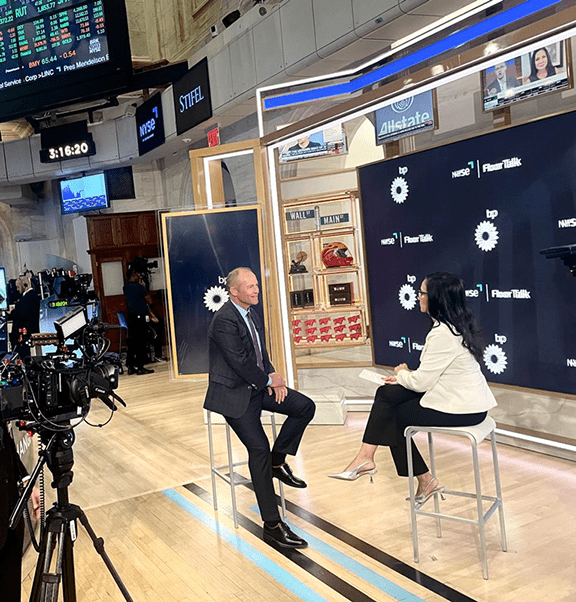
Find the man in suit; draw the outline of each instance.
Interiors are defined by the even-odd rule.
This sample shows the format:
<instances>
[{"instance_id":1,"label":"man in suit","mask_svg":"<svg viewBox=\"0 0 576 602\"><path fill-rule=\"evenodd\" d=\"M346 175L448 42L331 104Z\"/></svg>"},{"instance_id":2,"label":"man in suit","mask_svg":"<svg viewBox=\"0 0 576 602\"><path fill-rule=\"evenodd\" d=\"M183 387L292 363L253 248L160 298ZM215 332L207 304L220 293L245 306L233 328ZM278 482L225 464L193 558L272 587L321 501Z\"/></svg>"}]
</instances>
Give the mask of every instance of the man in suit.
<instances>
[{"instance_id":1,"label":"man in suit","mask_svg":"<svg viewBox=\"0 0 576 602\"><path fill-rule=\"evenodd\" d=\"M518 82L517 78L508 74L508 68L506 63L499 63L494 67L495 79L487 86L486 93L488 95L493 95L518 87Z\"/></svg>"},{"instance_id":2,"label":"man in suit","mask_svg":"<svg viewBox=\"0 0 576 602\"><path fill-rule=\"evenodd\" d=\"M264 542L287 548L303 548L308 544L295 534L280 518L272 478L277 478L289 486L304 488L306 483L294 475L285 460L287 454L295 455L305 429L314 416L315 405L307 396L286 387L285 379L274 370L267 353L264 330L259 317L249 309L259 303L259 287L256 275L248 268L240 267L231 271L227 277L230 299L215 314L209 328L209 384L204 405L205 409L222 414L248 450L248 463L252 481L264 525ZM277 412L287 416L271 451L260 417L262 410Z\"/></svg>"},{"instance_id":3,"label":"man in suit","mask_svg":"<svg viewBox=\"0 0 576 602\"><path fill-rule=\"evenodd\" d=\"M13 351L17 352L21 358L30 357L30 348L28 343L32 334L39 332L40 299L36 291L32 285L30 274L28 273L19 277L16 281L16 287L21 296L16 302L14 309L8 314L7 319L12 321L12 329L10 333L10 340Z\"/></svg>"}]
</instances>

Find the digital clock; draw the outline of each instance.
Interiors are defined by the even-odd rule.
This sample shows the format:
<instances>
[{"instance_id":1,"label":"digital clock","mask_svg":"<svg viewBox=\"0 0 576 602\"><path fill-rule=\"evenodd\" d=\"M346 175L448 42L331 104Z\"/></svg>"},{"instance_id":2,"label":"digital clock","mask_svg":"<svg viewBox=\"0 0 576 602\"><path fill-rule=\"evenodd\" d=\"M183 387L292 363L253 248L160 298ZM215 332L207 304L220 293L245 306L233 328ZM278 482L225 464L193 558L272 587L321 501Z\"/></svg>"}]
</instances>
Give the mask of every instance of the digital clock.
<instances>
[{"instance_id":1,"label":"digital clock","mask_svg":"<svg viewBox=\"0 0 576 602\"><path fill-rule=\"evenodd\" d=\"M96 154L96 149L92 134L88 132L87 123L83 121L55 127L41 131L41 138L40 161L43 163L48 163L91 156Z\"/></svg>"}]
</instances>

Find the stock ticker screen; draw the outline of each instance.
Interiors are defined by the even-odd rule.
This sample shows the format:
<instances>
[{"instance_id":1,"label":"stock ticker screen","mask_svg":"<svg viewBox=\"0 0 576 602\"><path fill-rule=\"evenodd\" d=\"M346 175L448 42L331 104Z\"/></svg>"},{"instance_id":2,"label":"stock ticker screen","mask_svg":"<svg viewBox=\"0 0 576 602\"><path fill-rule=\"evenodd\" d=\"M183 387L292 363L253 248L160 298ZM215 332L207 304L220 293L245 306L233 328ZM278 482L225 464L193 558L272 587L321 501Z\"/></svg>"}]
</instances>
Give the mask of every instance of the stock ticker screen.
<instances>
[{"instance_id":1,"label":"stock ticker screen","mask_svg":"<svg viewBox=\"0 0 576 602\"><path fill-rule=\"evenodd\" d=\"M436 271L453 272L464 280L468 305L482 325L485 344L482 369L491 382L576 394L576 280L560 259L547 259L540 250L576 243L576 111L359 168L363 223L375 363L396 366L404 362L416 369L431 319L419 311L418 291L425 276Z\"/></svg>"},{"instance_id":2,"label":"stock ticker screen","mask_svg":"<svg viewBox=\"0 0 576 602\"><path fill-rule=\"evenodd\" d=\"M12 87L36 82L87 67L107 62L109 58L105 19L102 0L0 0L0 90L4 90Z\"/></svg>"}]
</instances>

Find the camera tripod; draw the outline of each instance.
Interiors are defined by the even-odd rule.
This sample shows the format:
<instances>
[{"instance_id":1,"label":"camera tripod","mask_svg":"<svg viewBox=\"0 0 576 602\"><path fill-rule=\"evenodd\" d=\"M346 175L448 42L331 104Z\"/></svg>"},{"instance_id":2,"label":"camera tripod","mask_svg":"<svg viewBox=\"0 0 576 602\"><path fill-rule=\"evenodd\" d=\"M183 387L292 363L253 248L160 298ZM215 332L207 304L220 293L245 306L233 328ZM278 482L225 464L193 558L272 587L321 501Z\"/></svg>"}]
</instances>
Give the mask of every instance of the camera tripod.
<instances>
[{"instance_id":1,"label":"camera tripod","mask_svg":"<svg viewBox=\"0 0 576 602\"><path fill-rule=\"evenodd\" d=\"M72 481L73 451L74 434L72 430L50 433L51 437L34 470L24 493L10 518L11 524L17 524L33 488L36 478L46 462L53 475L52 487L57 490L57 500L46 514L46 522L40 543L40 548L29 602L57 602L61 582L63 587L63 602L77 602L76 594L73 547L78 534L77 527L78 520L88 533L95 547L127 602L134 602L104 549L104 541L96 535L83 511L78 505L70 504L68 488ZM41 432L42 439L47 434Z\"/></svg>"}]
</instances>

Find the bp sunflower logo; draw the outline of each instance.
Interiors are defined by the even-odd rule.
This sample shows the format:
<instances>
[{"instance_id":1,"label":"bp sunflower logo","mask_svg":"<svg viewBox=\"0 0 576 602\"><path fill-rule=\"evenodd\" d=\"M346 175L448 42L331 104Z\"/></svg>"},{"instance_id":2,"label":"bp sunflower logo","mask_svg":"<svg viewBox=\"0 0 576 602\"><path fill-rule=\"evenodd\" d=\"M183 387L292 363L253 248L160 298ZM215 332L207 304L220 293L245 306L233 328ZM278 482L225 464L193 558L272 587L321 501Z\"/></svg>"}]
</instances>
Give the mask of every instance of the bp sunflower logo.
<instances>
[{"instance_id":1,"label":"bp sunflower logo","mask_svg":"<svg viewBox=\"0 0 576 602\"><path fill-rule=\"evenodd\" d=\"M403 203L407 199L409 190L408 183L405 178L401 177L397 177L392 181L391 188L391 194L392 198L395 202L399 204Z\"/></svg>"},{"instance_id":2,"label":"bp sunflower logo","mask_svg":"<svg viewBox=\"0 0 576 602\"><path fill-rule=\"evenodd\" d=\"M492 250L496 247L499 238L499 234L497 229L491 221L483 221L476 227L475 234L475 240L478 247L483 251L487 252Z\"/></svg>"},{"instance_id":3,"label":"bp sunflower logo","mask_svg":"<svg viewBox=\"0 0 576 602\"><path fill-rule=\"evenodd\" d=\"M417 299L417 295L415 290L412 286L408 284L404 284L399 291L399 297L400 303L403 308L407 310L412 310L416 305Z\"/></svg>"},{"instance_id":4,"label":"bp sunflower logo","mask_svg":"<svg viewBox=\"0 0 576 602\"><path fill-rule=\"evenodd\" d=\"M229 295L226 289L222 287L218 286L214 286L209 288L204 295L204 304L210 311L215 312L223 306L229 299Z\"/></svg>"},{"instance_id":5,"label":"bp sunflower logo","mask_svg":"<svg viewBox=\"0 0 576 602\"><path fill-rule=\"evenodd\" d=\"M507 369L507 357L504 351L500 346L493 344L486 346L483 357L487 369L494 374L501 374Z\"/></svg>"}]
</instances>

